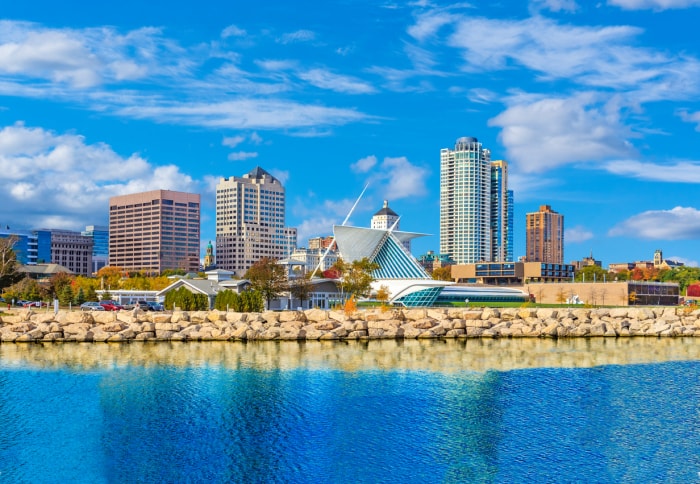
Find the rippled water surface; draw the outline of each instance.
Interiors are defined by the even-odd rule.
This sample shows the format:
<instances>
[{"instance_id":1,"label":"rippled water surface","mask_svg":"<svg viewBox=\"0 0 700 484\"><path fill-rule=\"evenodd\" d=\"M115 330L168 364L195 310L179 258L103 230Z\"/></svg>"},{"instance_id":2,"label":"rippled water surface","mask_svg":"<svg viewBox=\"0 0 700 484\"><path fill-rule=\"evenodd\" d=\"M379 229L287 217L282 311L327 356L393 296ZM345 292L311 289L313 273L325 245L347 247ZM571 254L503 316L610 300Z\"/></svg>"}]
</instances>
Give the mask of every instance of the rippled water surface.
<instances>
[{"instance_id":1,"label":"rippled water surface","mask_svg":"<svg viewBox=\"0 0 700 484\"><path fill-rule=\"evenodd\" d=\"M696 339L600 339L585 340L377 341L366 343L248 343L0 345L0 482L692 482L700 482L700 341Z\"/></svg>"}]
</instances>

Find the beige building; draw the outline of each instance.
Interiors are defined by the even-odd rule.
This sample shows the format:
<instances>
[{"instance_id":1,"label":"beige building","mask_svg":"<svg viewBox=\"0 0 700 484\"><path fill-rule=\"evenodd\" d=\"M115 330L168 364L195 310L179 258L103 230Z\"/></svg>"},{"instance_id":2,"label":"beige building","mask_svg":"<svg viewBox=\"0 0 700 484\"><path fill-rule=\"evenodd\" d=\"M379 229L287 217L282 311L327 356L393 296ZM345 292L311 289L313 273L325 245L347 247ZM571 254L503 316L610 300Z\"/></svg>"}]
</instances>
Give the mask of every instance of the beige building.
<instances>
[{"instance_id":1,"label":"beige building","mask_svg":"<svg viewBox=\"0 0 700 484\"><path fill-rule=\"evenodd\" d=\"M493 285L520 285L530 282L549 282L572 281L574 277L574 266L567 264L556 264L537 262L483 262L474 264L458 264L451 267L452 279L458 283L471 283Z\"/></svg>"},{"instance_id":2,"label":"beige building","mask_svg":"<svg viewBox=\"0 0 700 484\"><path fill-rule=\"evenodd\" d=\"M679 304L679 285L675 283L668 283L637 281L623 281L625 282L551 283L531 283L523 285L522 289L533 297L537 303L548 304L572 304L576 303L593 306L663 305L672 306Z\"/></svg>"},{"instance_id":3,"label":"beige building","mask_svg":"<svg viewBox=\"0 0 700 484\"><path fill-rule=\"evenodd\" d=\"M151 274L157 274L169 269L182 269L188 272L199 271L200 239L200 195L189 193L165 190L155 190L147 192L114 197L110 198L109 235L109 265L123 268L128 271L141 271Z\"/></svg>"},{"instance_id":4,"label":"beige building","mask_svg":"<svg viewBox=\"0 0 700 484\"><path fill-rule=\"evenodd\" d=\"M93 241L91 237L83 235L79 232L64 230L57 230L53 229L51 231L51 262L64 267L75 274L88 276L92 275L92 263Z\"/></svg>"},{"instance_id":5,"label":"beige building","mask_svg":"<svg viewBox=\"0 0 700 484\"><path fill-rule=\"evenodd\" d=\"M526 262L541 262L559 264L563 264L564 256L564 217L551 209L550 205L542 205L538 212L526 213Z\"/></svg>"},{"instance_id":6,"label":"beige building","mask_svg":"<svg viewBox=\"0 0 700 484\"><path fill-rule=\"evenodd\" d=\"M218 268L232 271L238 276L243 276L249 267L262 258L282 259L288 257L296 246L296 229L285 227L285 215L286 201L285 190L280 181L261 168L258 167L241 177L221 178L216 188L216 251Z\"/></svg>"}]
</instances>

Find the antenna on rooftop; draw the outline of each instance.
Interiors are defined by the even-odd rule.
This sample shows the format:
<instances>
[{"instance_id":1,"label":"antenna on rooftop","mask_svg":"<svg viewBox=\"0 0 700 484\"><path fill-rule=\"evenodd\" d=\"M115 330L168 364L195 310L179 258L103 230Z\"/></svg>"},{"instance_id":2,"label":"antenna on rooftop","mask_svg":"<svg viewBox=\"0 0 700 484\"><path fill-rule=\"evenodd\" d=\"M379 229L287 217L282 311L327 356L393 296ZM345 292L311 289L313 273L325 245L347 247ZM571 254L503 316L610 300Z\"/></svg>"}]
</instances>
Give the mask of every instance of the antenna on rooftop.
<instances>
[{"instance_id":1,"label":"antenna on rooftop","mask_svg":"<svg viewBox=\"0 0 700 484\"><path fill-rule=\"evenodd\" d=\"M318 264L309 278L313 278L314 276L321 266L327 255L333 246L335 241L335 236L333 236L331 241L322 257L320 259ZM362 191L350 210L346 217L341 225L342 226L346 225L349 219L369 185L369 183L364 186Z\"/></svg>"}]
</instances>

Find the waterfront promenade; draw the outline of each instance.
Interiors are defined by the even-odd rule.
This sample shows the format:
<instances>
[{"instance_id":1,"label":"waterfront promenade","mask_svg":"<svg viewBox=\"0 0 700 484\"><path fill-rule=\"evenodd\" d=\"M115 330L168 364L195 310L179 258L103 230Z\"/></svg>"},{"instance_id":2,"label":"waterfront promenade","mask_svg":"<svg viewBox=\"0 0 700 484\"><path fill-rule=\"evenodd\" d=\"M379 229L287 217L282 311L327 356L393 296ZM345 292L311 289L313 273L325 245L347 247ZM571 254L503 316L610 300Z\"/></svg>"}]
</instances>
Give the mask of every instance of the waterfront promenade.
<instances>
[{"instance_id":1,"label":"waterfront promenade","mask_svg":"<svg viewBox=\"0 0 700 484\"><path fill-rule=\"evenodd\" d=\"M139 311L97 312L61 311L57 313L25 309L0 316L0 343L39 342L118 342L141 341L243 341L266 340L344 340L474 338L575 338L606 337L700 337L700 311L676 307L645 307L640 308L537 308L386 309L359 310L349 315L341 311L312 310L253 313L222 312L217 310L190 312L147 312Z\"/></svg>"}]
</instances>

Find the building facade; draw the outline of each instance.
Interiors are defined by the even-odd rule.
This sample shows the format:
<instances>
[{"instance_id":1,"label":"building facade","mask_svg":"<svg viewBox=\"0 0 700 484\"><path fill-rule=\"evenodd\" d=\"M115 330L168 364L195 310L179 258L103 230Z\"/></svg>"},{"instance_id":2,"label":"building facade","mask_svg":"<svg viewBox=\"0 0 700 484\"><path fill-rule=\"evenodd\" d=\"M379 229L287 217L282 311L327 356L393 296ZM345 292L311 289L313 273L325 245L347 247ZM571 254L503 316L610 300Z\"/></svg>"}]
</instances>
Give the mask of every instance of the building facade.
<instances>
[{"instance_id":1,"label":"building facade","mask_svg":"<svg viewBox=\"0 0 700 484\"><path fill-rule=\"evenodd\" d=\"M466 264L452 265L451 270L452 278L455 282L460 283L495 285L520 285L530 282L541 282L548 283L565 281L569 282L573 281L575 273L574 266L569 264L558 264L538 262L482 262L474 264Z\"/></svg>"},{"instance_id":2,"label":"building facade","mask_svg":"<svg viewBox=\"0 0 700 484\"><path fill-rule=\"evenodd\" d=\"M454 150L441 149L440 223L440 253L448 254L458 263L473 263L483 261L491 261L504 262L513 260L513 191L508 189L508 163L504 160L490 161L491 154L476 138L470 137L458 138Z\"/></svg>"},{"instance_id":3,"label":"building facade","mask_svg":"<svg viewBox=\"0 0 700 484\"><path fill-rule=\"evenodd\" d=\"M538 212L526 213L526 262L540 262L556 264L563 264L564 256L564 216L552 210L549 205L542 205Z\"/></svg>"},{"instance_id":4,"label":"building facade","mask_svg":"<svg viewBox=\"0 0 700 484\"><path fill-rule=\"evenodd\" d=\"M0 231L0 238L9 238L13 239L13 248L17 261L23 265L31 265L51 262L51 231L43 229L41 230L25 230L17 231L7 228Z\"/></svg>"},{"instance_id":5,"label":"building facade","mask_svg":"<svg viewBox=\"0 0 700 484\"><path fill-rule=\"evenodd\" d=\"M336 251L325 248L309 249L301 247L303 248L296 248L291 255L291 259L303 262L306 268L306 272L313 273L317 267L319 271L325 271L331 268L338 260L338 254Z\"/></svg>"},{"instance_id":6,"label":"building facade","mask_svg":"<svg viewBox=\"0 0 700 484\"><path fill-rule=\"evenodd\" d=\"M92 275L92 267L93 239L78 232L65 230L51 230L51 262L62 266L75 274L87 276Z\"/></svg>"},{"instance_id":7,"label":"building facade","mask_svg":"<svg viewBox=\"0 0 700 484\"><path fill-rule=\"evenodd\" d=\"M216 244L218 268L232 271L238 276L243 276L249 267L262 258L282 259L290 256L296 245L296 229L285 227L286 194L281 182L260 167L255 169L241 177L221 178L216 188Z\"/></svg>"},{"instance_id":8,"label":"building facade","mask_svg":"<svg viewBox=\"0 0 700 484\"><path fill-rule=\"evenodd\" d=\"M92 267L92 272L95 273L107 265L108 261L109 247L109 226L104 226L88 225L82 233L82 235L90 237L93 239Z\"/></svg>"},{"instance_id":9,"label":"building facade","mask_svg":"<svg viewBox=\"0 0 700 484\"><path fill-rule=\"evenodd\" d=\"M114 197L110 198L109 225L109 265L119 267L128 271L137 271L152 274L159 274L166 270L182 269L188 272L196 272L199 268L200 240L200 194L163 190L155 190L147 192Z\"/></svg>"},{"instance_id":10,"label":"building facade","mask_svg":"<svg viewBox=\"0 0 700 484\"><path fill-rule=\"evenodd\" d=\"M496 160L491 163L491 208L490 212L491 234L491 257L487 260L495 262L513 261L513 191L508 189L508 163L504 160Z\"/></svg>"}]
</instances>

